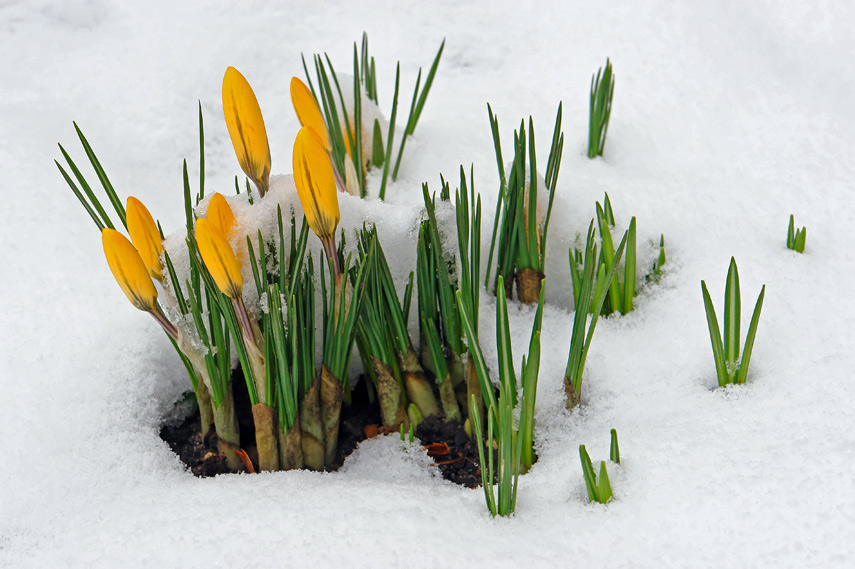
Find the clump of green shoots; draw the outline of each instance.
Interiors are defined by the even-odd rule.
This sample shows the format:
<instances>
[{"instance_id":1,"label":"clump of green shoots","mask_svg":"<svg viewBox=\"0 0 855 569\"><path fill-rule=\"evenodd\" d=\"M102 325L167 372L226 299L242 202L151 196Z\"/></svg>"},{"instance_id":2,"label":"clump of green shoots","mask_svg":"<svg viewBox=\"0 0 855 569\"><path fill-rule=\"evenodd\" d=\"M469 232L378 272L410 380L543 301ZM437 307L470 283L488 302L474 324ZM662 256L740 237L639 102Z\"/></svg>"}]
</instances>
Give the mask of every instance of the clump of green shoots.
<instances>
[{"instance_id":1,"label":"clump of green shoots","mask_svg":"<svg viewBox=\"0 0 855 569\"><path fill-rule=\"evenodd\" d=\"M376 336L385 335L383 341L386 346L382 351L374 355L375 359L387 362L410 404L406 408L409 422L417 425L421 420L438 412L439 407L432 389L410 339L406 324L411 301L412 289L412 277L405 293L403 303L399 300L392 275L382 247L376 233L376 228L363 230L361 240L364 248L368 240L373 241L376 252L370 274L371 285L367 292L369 296L367 302L374 314L365 323L366 331ZM386 408L385 417L398 417L395 421L400 419L397 403L393 398L384 404L384 392L379 392L381 399L381 409ZM397 428L396 424L388 424L384 417L384 425ZM373 326L374 332L367 329Z\"/></svg>"},{"instance_id":2,"label":"clump of green shoots","mask_svg":"<svg viewBox=\"0 0 855 569\"><path fill-rule=\"evenodd\" d=\"M461 268L458 272L455 254L443 250L436 214L436 197L430 194L427 184L423 184L423 195L427 216L420 226L417 253L417 274L422 356L423 365L435 375L446 418L462 422L463 415L468 412L467 400L474 394L480 402L480 389L475 368L464 357L467 352L456 295L460 290L471 313L476 313L480 294L480 195L476 201L473 185L468 184L465 170L460 166L460 184L455 195L458 247ZM443 202L449 202L451 198L450 184L443 178L440 197ZM458 392L464 404L462 411L458 402ZM477 316L472 326L477 329ZM463 367L465 359L469 364L468 368Z\"/></svg>"},{"instance_id":3,"label":"clump of green shoots","mask_svg":"<svg viewBox=\"0 0 855 569\"><path fill-rule=\"evenodd\" d=\"M660 236L659 250L659 254L656 261L654 262L650 273L645 276L646 281L651 282L658 282L662 275L664 266L666 262L665 245L664 234Z\"/></svg>"},{"instance_id":4,"label":"clump of green shoots","mask_svg":"<svg viewBox=\"0 0 855 569\"><path fill-rule=\"evenodd\" d=\"M581 392L584 368L587 355L600 313L628 239L628 233L624 234L608 270L605 262L599 257L595 240L594 220L592 220L588 230L586 245L580 276L572 332L569 356L564 380L565 392L567 397L566 408L571 409L579 405L581 398ZM570 250L571 269L574 263L573 251ZM589 312L591 316L590 325L588 321Z\"/></svg>"},{"instance_id":5,"label":"clump of green shoots","mask_svg":"<svg viewBox=\"0 0 855 569\"><path fill-rule=\"evenodd\" d=\"M487 408L486 427L487 434L486 441L482 439L483 426L477 400L473 395L469 400L469 410L473 428L473 436L478 446L483 488L488 509L492 515L507 516L514 513L519 475L527 471L534 462L533 436L535 403L540 359L540 342L544 288L542 287L532 328L528 357L523 357L520 375L521 386L515 373L504 284L500 275L497 291L496 329L499 365L499 398L495 397L494 390L478 340L472 327L471 316L463 301L461 291L457 296L471 356L474 360L481 385L483 399ZM515 426L515 410L519 405L519 424ZM498 499L493 487L493 479L498 480ZM493 448L498 451L498 465L493 459Z\"/></svg>"},{"instance_id":6,"label":"clump of green shoots","mask_svg":"<svg viewBox=\"0 0 855 569\"><path fill-rule=\"evenodd\" d=\"M528 304L536 303L544 277L548 226L554 199L563 148L563 135L561 131L562 105L558 107L544 180L547 202L545 215L539 207L539 177L537 172L534 125L530 116L528 126L528 137L526 137L525 121L521 121L519 129L514 132L514 157L510 171L506 177L497 118L488 103L488 111L493 137L500 180L490 251L487 266L486 286L490 286L490 273L494 251L496 252L496 279L501 276L505 285L507 298L512 297L512 285L516 280L518 296L521 302Z\"/></svg>"},{"instance_id":7,"label":"clump of green shoots","mask_svg":"<svg viewBox=\"0 0 855 569\"><path fill-rule=\"evenodd\" d=\"M804 253L806 241L806 227L796 230L795 227L794 217L791 213L789 220L789 222L786 245L788 249L793 250L800 253Z\"/></svg>"},{"instance_id":8,"label":"clump of green shoots","mask_svg":"<svg viewBox=\"0 0 855 569\"><path fill-rule=\"evenodd\" d=\"M618 265L616 275L610 284L608 294L603 305L601 314L606 316L616 312L625 314L634 310L634 299L637 294L637 258L636 219L633 215L628 228L625 255L625 261L622 266ZM601 237L601 248L598 261L605 264L607 273L616 265L614 243L612 232L615 226L615 220L610 198L606 192L603 204L596 202L596 214L597 224ZM583 261L583 252L577 249L571 255L571 277L573 286L574 302L578 305ZM650 273L644 277L647 282L656 282L661 277L662 267L665 263L664 234L660 238L658 259L654 263Z\"/></svg>"},{"instance_id":9,"label":"clump of green shoots","mask_svg":"<svg viewBox=\"0 0 855 569\"><path fill-rule=\"evenodd\" d=\"M614 77L611 64L608 57L604 73L601 67L596 75L592 77L590 93L588 151L588 157L592 159L603 154L611 111L614 88Z\"/></svg>"},{"instance_id":10,"label":"clump of green shoots","mask_svg":"<svg viewBox=\"0 0 855 569\"><path fill-rule=\"evenodd\" d=\"M611 499L613 495L607 470L605 461L600 461L600 469L599 476L596 475L589 455L584 445L580 445L579 450L581 463L586 486L587 493L590 501L605 504ZM611 429L610 460L616 464L620 464L620 456L616 429Z\"/></svg>"},{"instance_id":11,"label":"clump of green shoots","mask_svg":"<svg viewBox=\"0 0 855 569\"><path fill-rule=\"evenodd\" d=\"M323 113L331 144L330 152L340 186L357 195L364 197L366 193L366 176L368 169L383 168L379 197L384 200L390 171L390 164L394 163L391 169L391 180L396 180L407 138L414 133L434 79L444 47L444 39L438 50L423 85L421 68L418 74L406 123L396 157L393 148L400 82L400 62L397 66L394 95L386 140L384 144L379 118L373 124L363 125L363 95L375 105L379 104L376 69L373 56L369 55L367 33L363 35L360 49L354 42L353 61L353 108L347 108L338 76L328 55L314 55L314 61L317 83L317 91L313 83L304 57L303 64L309 87Z\"/></svg>"},{"instance_id":12,"label":"clump of green shoots","mask_svg":"<svg viewBox=\"0 0 855 569\"><path fill-rule=\"evenodd\" d=\"M636 218L632 216L627 234L625 262L622 269L616 271L616 276L610 283L607 296L603 305L602 314L607 315L617 312L625 314L633 310L633 302L636 292ZM618 266L611 231L615 224L613 211L609 197L606 192L603 206L596 201L596 209L597 223L601 238L601 248L599 258L599 263L604 263L606 272L610 272L612 268ZM582 271L583 255L581 251L577 250L570 256L571 274L575 304L578 305Z\"/></svg>"},{"instance_id":13,"label":"clump of green shoots","mask_svg":"<svg viewBox=\"0 0 855 569\"><path fill-rule=\"evenodd\" d=\"M761 288L750 323L741 358L739 353L740 345L740 335L741 305L739 278L735 259L731 258L725 290L724 329L722 335L711 299L705 283L701 281L702 291L719 386L725 386L731 384L743 384L746 380L765 292L765 284Z\"/></svg>"}]
</instances>

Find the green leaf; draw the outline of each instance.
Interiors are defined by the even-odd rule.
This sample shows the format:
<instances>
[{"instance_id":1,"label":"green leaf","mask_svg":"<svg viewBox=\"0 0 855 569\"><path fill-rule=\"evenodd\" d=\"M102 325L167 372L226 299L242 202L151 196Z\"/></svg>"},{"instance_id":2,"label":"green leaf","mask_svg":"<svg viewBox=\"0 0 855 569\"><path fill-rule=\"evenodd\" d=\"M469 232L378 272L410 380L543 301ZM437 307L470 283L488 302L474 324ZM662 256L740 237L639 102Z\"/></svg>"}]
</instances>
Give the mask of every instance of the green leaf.
<instances>
[{"instance_id":1,"label":"green leaf","mask_svg":"<svg viewBox=\"0 0 855 569\"><path fill-rule=\"evenodd\" d=\"M499 284L497 288L496 327L500 385L504 385L511 399L511 404L514 408L517 403L517 381L515 373L507 309L507 304L502 276L499 276Z\"/></svg>"},{"instance_id":2,"label":"green leaf","mask_svg":"<svg viewBox=\"0 0 855 569\"><path fill-rule=\"evenodd\" d=\"M396 121L398 104L398 99L400 80L400 62L396 69L395 91L394 91L392 108L388 131L388 137L386 149L384 155L384 160L382 180L379 195L381 200L385 200L385 193L389 170L389 164L392 153L393 144ZM372 75L373 73L373 57L372 59Z\"/></svg>"},{"instance_id":3,"label":"green leaf","mask_svg":"<svg viewBox=\"0 0 855 569\"><path fill-rule=\"evenodd\" d=\"M598 482L597 494L598 502L605 504L612 498L612 491L605 461L601 461L601 464Z\"/></svg>"},{"instance_id":4,"label":"green leaf","mask_svg":"<svg viewBox=\"0 0 855 569\"><path fill-rule=\"evenodd\" d=\"M794 216L791 214L789 218L789 222L787 236L786 245L787 243L787 248L791 249L795 249L795 239L794 220Z\"/></svg>"},{"instance_id":5,"label":"green leaf","mask_svg":"<svg viewBox=\"0 0 855 569\"><path fill-rule=\"evenodd\" d=\"M611 429L610 434L611 434L610 455L610 460L618 464L620 463L620 454L618 442L618 438L616 429Z\"/></svg>"},{"instance_id":6,"label":"green leaf","mask_svg":"<svg viewBox=\"0 0 855 569\"><path fill-rule=\"evenodd\" d=\"M481 388L483 400L487 403L487 408L490 409L496 408L497 404L487 368L480 346L477 333L474 329L472 322L472 317L468 309L463 300L461 291L457 291L456 296L464 331L467 339L469 357L473 359Z\"/></svg>"},{"instance_id":7,"label":"green leaf","mask_svg":"<svg viewBox=\"0 0 855 569\"><path fill-rule=\"evenodd\" d=\"M589 456L584 445L580 445L579 448L580 459L587 492L590 502L598 501L598 497L597 493L598 489L596 481L596 476Z\"/></svg>"},{"instance_id":8,"label":"green leaf","mask_svg":"<svg viewBox=\"0 0 855 569\"><path fill-rule=\"evenodd\" d=\"M77 187L66 172L59 163L55 159L55 163L69 187L83 206L100 231L102 231L105 227L105 223L98 217ZM62 150L61 145L60 148Z\"/></svg>"},{"instance_id":9,"label":"green leaf","mask_svg":"<svg viewBox=\"0 0 855 569\"><path fill-rule=\"evenodd\" d=\"M469 415L472 421L473 433L478 450L482 485L485 496L485 501L490 512L493 517L497 516L497 511L492 481L493 481L492 454L492 421L488 419L488 446L489 461L485 459L484 446L484 442L481 435L483 431L475 395L470 396Z\"/></svg>"},{"instance_id":10,"label":"green leaf","mask_svg":"<svg viewBox=\"0 0 855 569\"><path fill-rule=\"evenodd\" d=\"M436 376L436 381L439 386L447 379L449 375L439 338L434 323L423 315L421 317L422 329L429 348L431 359L433 363Z\"/></svg>"},{"instance_id":11,"label":"green leaf","mask_svg":"<svg viewBox=\"0 0 855 569\"><path fill-rule=\"evenodd\" d=\"M199 100L198 105L199 142L200 148L200 183L199 192L197 198L197 205L205 196L204 190L205 180L205 163L204 140L204 124L201 103Z\"/></svg>"},{"instance_id":12,"label":"green leaf","mask_svg":"<svg viewBox=\"0 0 855 569\"><path fill-rule=\"evenodd\" d=\"M798 231L794 241L794 249L800 253L804 253L806 241L806 228L802 227L801 231Z\"/></svg>"},{"instance_id":13,"label":"green leaf","mask_svg":"<svg viewBox=\"0 0 855 569\"><path fill-rule=\"evenodd\" d=\"M633 306L635 293L636 267L636 217L632 216L628 232L624 277L623 300L622 306L624 314L633 310Z\"/></svg>"},{"instance_id":14,"label":"green leaf","mask_svg":"<svg viewBox=\"0 0 855 569\"><path fill-rule=\"evenodd\" d=\"M612 239L608 221L600 204L597 201L597 219L601 234L602 246L602 252L606 267L606 271L608 272L617 267L618 262L615 257ZM611 280L609 287L609 298L612 311L624 312L621 302L620 286L618 280Z\"/></svg>"},{"instance_id":15,"label":"green leaf","mask_svg":"<svg viewBox=\"0 0 855 569\"><path fill-rule=\"evenodd\" d=\"M126 227L126 216L125 209L120 200L93 150L77 124L73 122L74 127L88 157L94 169L99 180L122 223Z\"/></svg>"},{"instance_id":16,"label":"green leaf","mask_svg":"<svg viewBox=\"0 0 855 569\"><path fill-rule=\"evenodd\" d=\"M705 283L702 279L701 284L704 304L714 358L718 381L720 386L728 384L728 375L726 369L724 351L721 334L714 307Z\"/></svg>"},{"instance_id":17,"label":"green leaf","mask_svg":"<svg viewBox=\"0 0 855 569\"><path fill-rule=\"evenodd\" d=\"M746 383L747 375L751 356L755 339L765 293L765 285L763 285L755 306L750 323L741 360L737 379L737 383Z\"/></svg>"},{"instance_id":18,"label":"green leaf","mask_svg":"<svg viewBox=\"0 0 855 569\"><path fill-rule=\"evenodd\" d=\"M728 271L725 292L724 327L723 332L725 364L729 383L734 383L737 371L740 343L740 321L741 317L739 280L737 267L733 256Z\"/></svg>"},{"instance_id":19,"label":"green leaf","mask_svg":"<svg viewBox=\"0 0 855 569\"><path fill-rule=\"evenodd\" d=\"M380 129L379 119L375 119L373 133L372 164L376 167L382 166L384 162L384 150L382 138L382 133Z\"/></svg>"}]
</instances>

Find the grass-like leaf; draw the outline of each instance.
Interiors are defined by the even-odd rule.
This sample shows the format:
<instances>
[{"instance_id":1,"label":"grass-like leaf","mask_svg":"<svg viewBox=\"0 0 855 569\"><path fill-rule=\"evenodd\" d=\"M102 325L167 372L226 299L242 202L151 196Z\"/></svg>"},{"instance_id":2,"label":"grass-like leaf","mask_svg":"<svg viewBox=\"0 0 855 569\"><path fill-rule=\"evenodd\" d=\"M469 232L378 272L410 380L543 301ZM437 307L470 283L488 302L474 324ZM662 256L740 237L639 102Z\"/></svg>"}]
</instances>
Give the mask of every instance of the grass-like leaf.
<instances>
[{"instance_id":1,"label":"grass-like leaf","mask_svg":"<svg viewBox=\"0 0 855 569\"><path fill-rule=\"evenodd\" d=\"M763 285L755 305L745 343L737 377L737 383L745 383L757 330L760 315L765 294L765 285Z\"/></svg>"},{"instance_id":2,"label":"grass-like leaf","mask_svg":"<svg viewBox=\"0 0 855 569\"><path fill-rule=\"evenodd\" d=\"M618 442L618 438L616 429L611 429L610 433L611 437L610 448L610 460L615 463L620 464L620 454Z\"/></svg>"}]
</instances>

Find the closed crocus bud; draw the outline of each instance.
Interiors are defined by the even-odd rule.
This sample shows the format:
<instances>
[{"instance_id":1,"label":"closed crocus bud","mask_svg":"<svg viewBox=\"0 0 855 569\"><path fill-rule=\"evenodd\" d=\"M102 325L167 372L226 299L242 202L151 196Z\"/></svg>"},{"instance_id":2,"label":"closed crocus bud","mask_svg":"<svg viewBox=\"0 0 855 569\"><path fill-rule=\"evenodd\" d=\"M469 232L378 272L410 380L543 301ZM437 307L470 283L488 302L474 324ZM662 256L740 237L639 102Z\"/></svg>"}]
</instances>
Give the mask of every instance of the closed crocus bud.
<instances>
[{"instance_id":1,"label":"closed crocus bud","mask_svg":"<svg viewBox=\"0 0 855 569\"><path fill-rule=\"evenodd\" d=\"M324 120L315 97L306 85L298 77L292 77L290 85L290 91L293 105L299 121L303 127L311 127L319 137L327 153L331 152L332 148L328 131Z\"/></svg>"},{"instance_id":2,"label":"closed crocus bud","mask_svg":"<svg viewBox=\"0 0 855 569\"><path fill-rule=\"evenodd\" d=\"M262 197L268 188L271 162L268 140L262 115L257 100L251 87L242 74L233 67L228 67L223 80L222 92L224 115L232 143L242 170L257 186Z\"/></svg>"},{"instance_id":3,"label":"closed crocus bud","mask_svg":"<svg viewBox=\"0 0 855 569\"><path fill-rule=\"evenodd\" d=\"M196 238L200 255L217 286L225 295L233 299L241 298L243 282L239 262L226 237L215 225L206 219L201 218L196 221Z\"/></svg>"},{"instance_id":4,"label":"closed crocus bud","mask_svg":"<svg viewBox=\"0 0 855 569\"><path fill-rule=\"evenodd\" d=\"M308 224L323 242L332 242L340 217L334 172L322 142L314 130L304 126L297 135L293 152L293 167L295 182Z\"/></svg>"},{"instance_id":5,"label":"closed crocus bud","mask_svg":"<svg viewBox=\"0 0 855 569\"><path fill-rule=\"evenodd\" d=\"M227 238L231 236L235 229L236 221L232 210L224 196L219 193L215 193L212 197L208 206L206 218L212 224Z\"/></svg>"},{"instance_id":6,"label":"closed crocus bud","mask_svg":"<svg viewBox=\"0 0 855 569\"><path fill-rule=\"evenodd\" d=\"M143 311L154 312L156 308L157 292L144 262L137 250L125 236L113 229L106 228L102 232L102 243L106 259L115 279L133 306Z\"/></svg>"},{"instance_id":7,"label":"closed crocus bud","mask_svg":"<svg viewBox=\"0 0 855 569\"><path fill-rule=\"evenodd\" d=\"M133 197L128 197L126 205L126 220L128 232L133 245L137 250L151 277L163 282L160 257L163 250L162 240L155 222L147 208L137 199Z\"/></svg>"}]
</instances>

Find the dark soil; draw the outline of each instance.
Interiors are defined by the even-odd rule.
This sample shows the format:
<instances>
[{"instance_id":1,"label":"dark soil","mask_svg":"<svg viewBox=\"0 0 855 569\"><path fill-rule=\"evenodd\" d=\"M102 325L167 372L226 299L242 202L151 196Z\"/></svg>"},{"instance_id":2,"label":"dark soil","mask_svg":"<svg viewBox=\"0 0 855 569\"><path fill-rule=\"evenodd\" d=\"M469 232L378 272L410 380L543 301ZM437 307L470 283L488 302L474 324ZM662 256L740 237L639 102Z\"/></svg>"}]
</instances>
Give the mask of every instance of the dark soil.
<instances>
[{"instance_id":1,"label":"dark soil","mask_svg":"<svg viewBox=\"0 0 855 569\"><path fill-rule=\"evenodd\" d=\"M427 449L445 479L470 488L481 486L481 474L476 443L469 439L460 423L447 421L439 416L432 416L424 420L415 431L415 435ZM217 443L215 433L203 442L200 432L199 414L197 410L178 426L162 426L160 436L179 457L195 476L208 477L230 472L223 457L218 454ZM353 391L351 405L343 405L339 436L339 446L335 461L330 470L338 470L345 460L366 437L366 426L369 432L380 423L379 406L369 402L369 395L365 389L358 388ZM238 371L233 380L235 402L241 433L241 446L256 466L257 462L251 408L242 375Z\"/></svg>"},{"instance_id":2,"label":"dark soil","mask_svg":"<svg viewBox=\"0 0 855 569\"><path fill-rule=\"evenodd\" d=\"M445 479L469 488L480 487L482 482L478 451L476 443L468 437L462 426L457 421L448 421L437 415L425 419L415 430L415 434L428 449Z\"/></svg>"}]
</instances>

